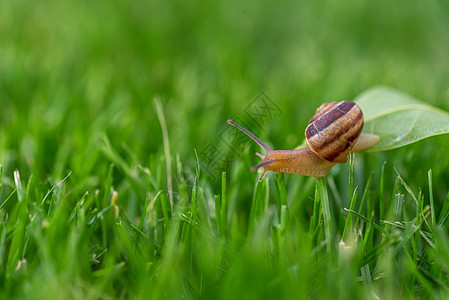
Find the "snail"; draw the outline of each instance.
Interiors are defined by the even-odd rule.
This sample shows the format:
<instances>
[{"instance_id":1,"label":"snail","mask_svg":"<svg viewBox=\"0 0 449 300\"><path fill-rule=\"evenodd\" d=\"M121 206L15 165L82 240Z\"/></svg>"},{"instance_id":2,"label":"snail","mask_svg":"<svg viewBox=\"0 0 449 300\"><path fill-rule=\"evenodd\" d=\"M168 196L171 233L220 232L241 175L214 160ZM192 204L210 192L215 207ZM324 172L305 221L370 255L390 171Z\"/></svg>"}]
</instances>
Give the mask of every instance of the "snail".
<instances>
[{"instance_id":1,"label":"snail","mask_svg":"<svg viewBox=\"0 0 449 300\"><path fill-rule=\"evenodd\" d=\"M372 146L378 142L379 138L377 135L361 133L364 122L362 111L358 105L353 102L347 101L324 103L317 109L315 114L311 119L305 131L305 134L308 147L294 150L273 150L252 133L229 119L227 123L234 126L243 132L256 142L266 152L265 156L259 153L256 153L263 161L250 169L253 172L262 167L264 171L260 179L261 181L268 171L304 175L318 178L325 177L336 164L346 163L350 153L364 150Z\"/></svg>"}]
</instances>

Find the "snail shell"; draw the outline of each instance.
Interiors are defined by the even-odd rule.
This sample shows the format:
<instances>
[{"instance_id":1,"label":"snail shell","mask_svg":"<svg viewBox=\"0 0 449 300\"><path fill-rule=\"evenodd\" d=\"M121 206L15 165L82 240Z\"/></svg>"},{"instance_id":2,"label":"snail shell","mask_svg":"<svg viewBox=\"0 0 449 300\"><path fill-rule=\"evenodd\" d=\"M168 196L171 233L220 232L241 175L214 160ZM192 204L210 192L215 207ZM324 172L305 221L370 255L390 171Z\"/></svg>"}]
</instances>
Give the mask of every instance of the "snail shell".
<instances>
[{"instance_id":1,"label":"snail shell","mask_svg":"<svg viewBox=\"0 0 449 300\"><path fill-rule=\"evenodd\" d=\"M363 126L364 121L362 111L358 105L352 102L346 101L325 103L317 109L315 114L310 121L308 126L305 131L306 139L311 150L321 158L331 162L341 163L345 163L352 149L360 136Z\"/></svg>"}]
</instances>

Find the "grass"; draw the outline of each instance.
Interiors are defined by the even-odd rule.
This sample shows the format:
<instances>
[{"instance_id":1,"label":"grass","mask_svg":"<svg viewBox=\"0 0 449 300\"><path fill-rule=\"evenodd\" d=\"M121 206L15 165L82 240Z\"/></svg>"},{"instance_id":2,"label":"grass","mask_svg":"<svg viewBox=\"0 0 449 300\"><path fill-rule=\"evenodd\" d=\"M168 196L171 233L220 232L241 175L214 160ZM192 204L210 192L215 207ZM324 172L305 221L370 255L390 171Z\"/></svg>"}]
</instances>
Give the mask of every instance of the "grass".
<instances>
[{"instance_id":1,"label":"grass","mask_svg":"<svg viewBox=\"0 0 449 300\"><path fill-rule=\"evenodd\" d=\"M351 298L360 299L446 299L449 295L449 255L448 136L440 136L388 152L355 155L348 164L336 166L324 180L284 174L269 174L261 183L249 169L259 161L253 154L260 149L225 123L230 118L244 125L274 149L293 149L302 142L305 125L321 102L353 98L371 86L382 84L403 90L448 112L449 42L448 6L445 1L410 2L324 1L311 3L255 1L198 2L166 1L137 2L121 1L42 1L17 0L0 3L0 225L0 298L15 299L67 298L78 299L229 299Z\"/></svg>"}]
</instances>

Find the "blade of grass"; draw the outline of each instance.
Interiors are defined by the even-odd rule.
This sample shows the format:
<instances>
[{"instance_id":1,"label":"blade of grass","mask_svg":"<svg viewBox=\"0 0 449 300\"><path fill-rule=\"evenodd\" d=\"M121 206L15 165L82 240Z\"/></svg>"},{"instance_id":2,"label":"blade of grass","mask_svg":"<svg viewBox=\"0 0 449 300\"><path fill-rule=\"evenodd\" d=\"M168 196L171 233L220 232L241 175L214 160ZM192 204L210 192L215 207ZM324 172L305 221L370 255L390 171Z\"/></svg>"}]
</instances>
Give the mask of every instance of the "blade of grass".
<instances>
[{"instance_id":1,"label":"blade of grass","mask_svg":"<svg viewBox=\"0 0 449 300\"><path fill-rule=\"evenodd\" d=\"M2 222L3 224L1 232L0 243L0 257L4 257L4 254L7 246L6 243L7 228L8 220L8 215L4 215L3 218ZM0 276L4 277L4 261L2 258L0 261Z\"/></svg>"},{"instance_id":2,"label":"blade of grass","mask_svg":"<svg viewBox=\"0 0 449 300\"><path fill-rule=\"evenodd\" d=\"M222 229L223 224L221 218L221 206L220 195L214 195L215 213L218 236L223 238L223 227Z\"/></svg>"},{"instance_id":3,"label":"blade of grass","mask_svg":"<svg viewBox=\"0 0 449 300\"><path fill-rule=\"evenodd\" d=\"M157 200L162 191L158 191L151 201L150 200L150 196L148 196L146 201L145 204L143 214L141 217L140 221L137 227L140 231L141 230L143 229L144 221L148 214L148 211L149 205Z\"/></svg>"},{"instance_id":4,"label":"blade of grass","mask_svg":"<svg viewBox=\"0 0 449 300\"><path fill-rule=\"evenodd\" d=\"M168 229L170 226L171 221L172 217L172 211L170 203L166 196L166 194L161 194L161 196L159 197L162 209L164 220L164 231L166 235L168 230Z\"/></svg>"},{"instance_id":5,"label":"blade of grass","mask_svg":"<svg viewBox=\"0 0 449 300\"><path fill-rule=\"evenodd\" d=\"M354 154L352 153L349 157L349 161L348 165L349 171L349 176L348 183L349 191L348 195L351 202L354 195Z\"/></svg>"},{"instance_id":6,"label":"blade of grass","mask_svg":"<svg viewBox=\"0 0 449 300\"><path fill-rule=\"evenodd\" d=\"M367 264L363 266L360 271L361 271L362 279L364 287L368 290L375 300L376 299L380 299L376 294L374 291L372 283L372 278L370 273L370 269L368 264Z\"/></svg>"},{"instance_id":7,"label":"blade of grass","mask_svg":"<svg viewBox=\"0 0 449 300\"><path fill-rule=\"evenodd\" d=\"M0 206L0 209L4 208L3 207L8 201L17 191L17 189L14 189L2 203Z\"/></svg>"},{"instance_id":8,"label":"blade of grass","mask_svg":"<svg viewBox=\"0 0 449 300\"><path fill-rule=\"evenodd\" d=\"M322 178L318 178L317 181L318 189L322 203L323 213L324 228L326 243L326 250L329 255L332 251L333 244L332 231L332 224L330 206L325 180Z\"/></svg>"},{"instance_id":9,"label":"blade of grass","mask_svg":"<svg viewBox=\"0 0 449 300\"><path fill-rule=\"evenodd\" d=\"M343 232L341 239L343 242L346 240L346 235L348 231L352 232L352 216L348 214L346 220ZM351 198L349 210L354 210L355 204L356 204L357 194L357 187L356 187Z\"/></svg>"},{"instance_id":10,"label":"blade of grass","mask_svg":"<svg viewBox=\"0 0 449 300\"><path fill-rule=\"evenodd\" d=\"M418 260L418 256L420 255L419 251L420 235L421 224L423 221L422 217L423 215L424 200L424 196L420 191L418 198L418 203L416 213L416 220L417 232L415 233L415 237L413 247L413 255L414 263L417 264Z\"/></svg>"},{"instance_id":11,"label":"blade of grass","mask_svg":"<svg viewBox=\"0 0 449 300\"><path fill-rule=\"evenodd\" d=\"M362 196L363 201L366 202L366 208L368 212L375 211L376 209L376 205L375 201L378 198L374 199L375 198L371 197L371 186L374 175L374 173L375 172L371 171L369 176L366 182L363 195Z\"/></svg>"},{"instance_id":12,"label":"blade of grass","mask_svg":"<svg viewBox=\"0 0 449 300\"><path fill-rule=\"evenodd\" d=\"M22 202L25 194L24 192L23 185L20 179L20 174L18 170L15 170L14 173L14 181L16 186L17 192L17 197L19 202Z\"/></svg>"},{"instance_id":13,"label":"blade of grass","mask_svg":"<svg viewBox=\"0 0 449 300\"><path fill-rule=\"evenodd\" d=\"M395 195L393 207L393 220L396 221L400 221L401 219L403 209L403 205L405 196L404 194L399 193Z\"/></svg>"},{"instance_id":14,"label":"blade of grass","mask_svg":"<svg viewBox=\"0 0 449 300\"><path fill-rule=\"evenodd\" d=\"M362 255L365 255L366 251L367 253L368 244L370 240L372 237L373 231L374 217L374 211L372 211L371 217L368 223L367 224L367 228L366 230L363 238L362 251L361 250Z\"/></svg>"},{"instance_id":15,"label":"blade of grass","mask_svg":"<svg viewBox=\"0 0 449 300\"><path fill-rule=\"evenodd\" d=\"M221 222L222 235L224 239L226 235L226 224L227 216L226 212L228 204L227 203L227 185L226 172L222 172L222 178L221 197L221 203L220 210L221 218L220 216Z\"/></svg>"},{"instance_id":16,"label":"blade of grass","mask_svg":"<svg viewBox=\"0 0 449 300\"><path fill-rule=\"evenodd\" d=\"M42 200L40 204L41 205L43 205L50 194L67 179L72 173L72 171L70 171L64 178L54 185L52 187L47 193L43 199Z\"/></svg>"},{"instance_id":17,"label":"blade of grass","mask_svg":"<svg viewBox=\"0 0 449 300\"><path fill-rule=\"evenodd\" d=\"M268 203L268 180L261 181L257 180L254 194L253 199L250 216L249 222L248 236L252 235L254 227L261 216L266 210Z\"/></svg>"},{"instance_id":18,"label":"blade of grass","mask_svg":"<svg viewBox=\"0 0 449 300\"><path fill-rule=\"evenodd\" d=\"M319 233L321 228L320 223L321 225L321 219L322 215L321 210L321 199L318 184L316 184L315 187L315 193L313 209L312 215L310 221L309 231L309 235L312 239L314 248L316 245L317 247L317 241Z\"/></svg>"},{"instance_id":19,"label":"blade of grass","mask_svg":"<svg viewBox=\"0 0 449 300\"><path fill-rule=\"evenodd\" d=\"M166 165L167 185L171 209L173 209L173 193L172 176L171 161L170 148L168 134L167 126L162 106L161 99L157 98L153 101L156 108L156 112L159 120L162 132L163 140L164 152Z\"/></svg>"},{"instance_id":20,"label":"blade of grass","mask_svg":"<svg viewBox=\"0 0 449 300\"><path fill-rule=\"evenodd\" d=\"M4 165L0 164L0 192L2 187L3 172L3 166Z\"/></svg>"},{"instance_id":21,"label":"blade of grass","mask_svg":"<svg viewBox=\"0 0 449 300\"><path fill-rule=\"evenodd\" d=\"M393 219L395 202L397 201L396 199L399 189L399 184L400 186L399 180L396 176L395 182L393 187L393 191L391 195L390 204L388 210L386 215L385 213L385 218L383 219L380 220L383 221L387 219ZM385 230L388 231L389 231L390 227L390 224L388 223L384 223L385 225Z\"/></svg>"},{"instance_id":22,"label":"blade of grass","mask_svg":"<svg viewBox=\"0 0 449 300\"><path fill-rule=\"evenodd\" d=\"M281 213L282 207L286 207L287 213L286 217L288 217L288 205L286 188L285 183L285 177L283 173L276 173L275 178L276 176L276 183L279 191L280 201L279 206L278 204L279 217L279 221L280 223L282 218Z\"/></svg>"},{"instance_id":23,"label":"blade of grass","mask_svg":"<svg viewBox=\"0 0 449 300\"><path fill-rule=\"evenodd\" d=\"M17 192L18 204L16 207L16 213L13 215L16 220L16 227L12 238L7 261L6 272L12 274L16 268L17 264L23 257L23 246L25 243L25 228L27 217L27 204L24 198L24 193L23 184L20 178L20 174L18 170L14 170L14 181L16 186Z\"/></svg>"},{"instance_id":24,"label":"blade of grass","mask_svg":"<svg viewBox=\"0 0 449 300\"><path fill-rule=\"evenodd\" d=\"M365 205L366 200L368 196L368 194L371 184L373 176L373 173L371 172L366 184L365 187L360 204L359 209L359 214L362 214L362 211ZM355 228L358 228L359 226L359 220L357 219L355 224ZM371 208L369 207L371 206L367 205L367 211Z\"/></svg>"},{"instance_id":25,"label":"blade of grass","mask_svg":"<svg viewBox=\"0 0 449 300\"><path fill-rule=\"evenodd\" d=\"M199 196L200 191L199 184L199 178L200 177L196 176L194 182L194 186L192 187L191 200L190 207L190 211L192 216L195 220L199 220L198 216L199 204L199 200L200 194Z\"/></svg>"},{"instance_id":26,"label":"blade of grass","mask_svg":"<svg viewBox=\"0 0 449 300\"><path fill-rule=\"evenodd\" d=\"M438 219L438 224L436 225L440 228L443 228L447 221L449 216L449 192L446 197L445 201L442 208Z\"/></svg>"},{"instance_id":27,"label":"blade of grass","mask_svg":"<svg viewBox=\"0 0 449 300\"><path fill-rule=\"evenodd\" d=\"M380 181L379 192L379 216L380 220L383 220L385 216L384 215L384 185L385 169L386 161L383 162L381 169Z\"/></svg>"},{"instance_id":28,"label":"blade of grass","mask_svg":"<svg viewBox=\"0 0 449 300\"><path fill-rule=\"evenodd\" d=\"M395 167L394 169L395 171L399 180L404 187L411 196L414 201L417 206L418 204L418 202L417 198L405 181L403 180L398 171Z\"/></svg>"},{"instance_id":29,"label":"blade of grass","mask_svg":"<svg viewBox=\"0 0 449 300\"><path fill-rule=\"evenodd\" d=\"M431 215L432 225L436 226L436 215L434 202L433 193L432 176L432 172L431 168L428 172L428 176L429 192L429 198L431 210Z\"/></svg>"}]
</instances>

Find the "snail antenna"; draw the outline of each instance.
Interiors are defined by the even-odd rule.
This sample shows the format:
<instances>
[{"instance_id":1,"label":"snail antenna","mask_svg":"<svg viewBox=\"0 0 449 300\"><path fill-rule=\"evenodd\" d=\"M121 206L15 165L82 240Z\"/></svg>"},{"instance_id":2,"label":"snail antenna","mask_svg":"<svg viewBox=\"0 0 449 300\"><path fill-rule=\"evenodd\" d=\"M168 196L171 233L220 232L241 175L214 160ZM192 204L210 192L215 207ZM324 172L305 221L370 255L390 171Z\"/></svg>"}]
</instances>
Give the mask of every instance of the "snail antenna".
<instances>
[{"instance_id":1,"label":"snail antenna","mask_svg":"<svg viewBox=\"0 0 449 300\"><path fill-rule=\"evenodd\" d=\"M229 119L228 118L227 123L237 128L248 136L252 139L268 153L269 152L273 150L264 143L257 137L246 129L235 123L231 120Z\"/></svg>"},{"instance_id":2,"label":"snail antenna","mask_svg":"<svg viewBox=\"0 0 449 300\"><path fill-rule=\"evenodd\" d=\"M258 169L265 166L273 164L275 162L272 160L268 160L264 161L251 168L251 172L255 172Z\"/></svg>"}]
</instances>

